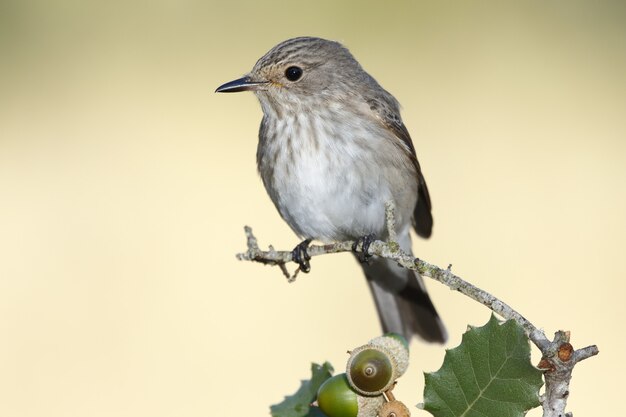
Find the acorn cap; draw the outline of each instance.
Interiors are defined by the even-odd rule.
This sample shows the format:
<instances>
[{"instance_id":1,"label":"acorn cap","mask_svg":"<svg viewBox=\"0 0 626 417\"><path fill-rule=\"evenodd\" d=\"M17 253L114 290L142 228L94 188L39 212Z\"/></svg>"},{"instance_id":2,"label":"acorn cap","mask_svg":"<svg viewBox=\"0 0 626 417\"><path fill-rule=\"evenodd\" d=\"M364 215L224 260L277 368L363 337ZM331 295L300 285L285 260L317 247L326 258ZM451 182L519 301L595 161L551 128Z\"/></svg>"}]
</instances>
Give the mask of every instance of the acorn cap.
<instances>
[{"instance_id":1,"label":"acorn cap","mask_svg":"<svg viewBox=\"0 0 626 417\"><path fill-rule=\"evenodd\" d=\"M388 402L384 403L379 410L379 417L410 417L410 412L406 405L399 401L395 400Z\"/></svg>"},{"instance_id":2,"label":"acorn cap","mask_svg":"<svg viewBox=\"0 0 626 417\"><path fill-rule=\"evenodd\" d=\"M377 346L369 345L364 345L352 351L347 364L346 372L349 384L355 391L362 395L369 396L379 395L393 386L393 384L397 377L397 365L386 349Z\"/></svg>"},{"instance_id":3,"label":"acorn cap","mask_svg":"<svg viewBox=\"0 0 626 417\"><path fill-rule=\"evenodd\" d=\"M385 402L383 395L377 396L358 396L358 408L359 406L357 417L375 417L379 415L379 413Z\"/></svg>"},{"instance_id":4,"label":"acorn cap","mask_svg":"<svg viewBox=\"0 0 626 417\"><path fill-rule=\"evenodd\" d=\"M409 363L409 352L408 343L404 337L395 333L389 333L371 340L368 344L379 347L387 351L389 355L396 363L398 375L397 374L396 379L403 375L407 370Z\"/></svg>"}]
</instances>

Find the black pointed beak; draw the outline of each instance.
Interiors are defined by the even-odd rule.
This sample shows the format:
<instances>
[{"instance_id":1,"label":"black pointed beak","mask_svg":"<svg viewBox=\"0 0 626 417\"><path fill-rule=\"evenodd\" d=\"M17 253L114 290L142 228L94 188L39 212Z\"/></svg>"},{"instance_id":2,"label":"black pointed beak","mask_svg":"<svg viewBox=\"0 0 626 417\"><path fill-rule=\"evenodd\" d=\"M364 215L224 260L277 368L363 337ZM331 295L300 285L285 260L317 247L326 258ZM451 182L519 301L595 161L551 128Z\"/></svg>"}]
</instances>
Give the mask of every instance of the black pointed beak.
<instances>
[{"instance_id":1,"label":"black pointed beak","mask_svg":"<svg viewBox=\"0 0 626 417\"><path fill-rule=\"evenodd\" d=\"M267 84L267 82L252 81L248 76L228 82L218 87L214 92L233 92L250 91L257 90L259 86Z\"/></svg>"}]
</instances>

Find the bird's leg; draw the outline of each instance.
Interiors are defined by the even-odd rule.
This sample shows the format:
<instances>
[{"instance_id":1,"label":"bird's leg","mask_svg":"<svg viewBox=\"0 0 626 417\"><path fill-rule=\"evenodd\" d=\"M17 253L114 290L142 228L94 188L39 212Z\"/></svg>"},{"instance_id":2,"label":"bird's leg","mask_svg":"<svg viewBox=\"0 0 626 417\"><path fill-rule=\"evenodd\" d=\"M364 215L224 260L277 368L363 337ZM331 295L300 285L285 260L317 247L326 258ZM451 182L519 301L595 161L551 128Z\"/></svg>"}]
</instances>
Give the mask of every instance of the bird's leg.
<instances>
[{"instance_id":1,"label":"bird's leg","mask_svg":"<svg viewBox=\"0 0 626 417\"><path fill-rule=\"evenodd\" d=\"M306 239L300 243L293 249L292 254L292 260L300 265L298 266L302 272L306 273L310 272L311 269L309 261L311 258L308 252L308 247L312 240L313 239Z\"/></svg>"},{"instance_id":2,"label":"bird's leg","mask_svg":"<svg viewBox=\"0 0 626 417\"><path fill-rule=\"evenodd\" d=\"M365 235L356 239L352 246L352 251L357 253L357 257L361 263L365 263L373 256L367 253L370 245L376 240L376 235L372 233L372 234ZM360 244L361 250L359 253L358 248Z\"/></svg>"}]
</instances>

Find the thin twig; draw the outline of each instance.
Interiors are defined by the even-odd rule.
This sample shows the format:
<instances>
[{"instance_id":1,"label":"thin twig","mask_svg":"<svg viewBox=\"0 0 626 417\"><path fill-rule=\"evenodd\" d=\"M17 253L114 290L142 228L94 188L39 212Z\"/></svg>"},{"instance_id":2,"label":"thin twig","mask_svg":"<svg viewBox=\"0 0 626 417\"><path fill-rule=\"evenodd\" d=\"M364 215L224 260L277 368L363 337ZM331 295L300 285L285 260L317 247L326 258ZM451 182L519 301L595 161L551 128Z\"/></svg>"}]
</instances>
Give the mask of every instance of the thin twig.
<instances>
[{"instance_id":1,"label":"thin twig","mask_svg":"<svg viewBox=\"0 0 626 417\"><path fill-rule=\"evenodd\" d=\"M369 246L367 254L393 260L403 267L416 271L421 275L431 278L457 291L486 306L506 320L514 320L522 327L530 339L542 352L543 358L538 367L545 370L546 389L541 399L545 417L566 416L565 410L572 370L575 364L599 353L598 349L595 345L574 351L569 342L569 332L556 332L554 340L550 341L543 332L510 306L489 293L464 280L451 272L451 266L444 269L414 257L401 250L396 241L394 207L393 203L386 203L386 224L389 237L389 242L375 241ZM292 252L288 251L260 250L251 228L246 225L245 230L249 249L244 253L237 254L237 259L258 262L265 264L278 265L290 282L294 281L299 269L291 276L285 265L292 261ZM348 241L322 245L310 245L307 251L311 257L334 253L351 252L354 241ZM569 354L563 353L571 349Z\"/></svg>"}]
</instances>

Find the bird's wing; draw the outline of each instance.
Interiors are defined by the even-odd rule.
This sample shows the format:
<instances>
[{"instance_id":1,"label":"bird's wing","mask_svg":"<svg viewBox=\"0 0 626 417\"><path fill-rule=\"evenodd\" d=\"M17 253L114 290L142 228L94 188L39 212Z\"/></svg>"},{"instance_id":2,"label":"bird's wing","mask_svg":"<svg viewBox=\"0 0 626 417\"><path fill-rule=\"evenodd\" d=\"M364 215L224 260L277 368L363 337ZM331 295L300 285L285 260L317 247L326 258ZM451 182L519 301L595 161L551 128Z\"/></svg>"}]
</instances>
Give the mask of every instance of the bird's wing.
<instances>
[{"instance_id":1,"label":"bird's wing","mask_svg":"<svg viewBox=\"0 0 626 417\"><path fill-rule=\"evenodd\" d=\"M370 108L382 123L393 132L408 153L416 169L418 185L418 198L413 217L414 227L418 235L425 238L429 238L432 232L433 220L431 210L432 207L428 189L418 161L412 140L408 131L401 119L399 112L399 106L395 98L388 93L385 101L375 98L365 98Z\"/></svg>"}]
</instances>

